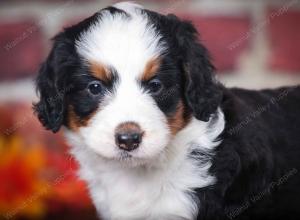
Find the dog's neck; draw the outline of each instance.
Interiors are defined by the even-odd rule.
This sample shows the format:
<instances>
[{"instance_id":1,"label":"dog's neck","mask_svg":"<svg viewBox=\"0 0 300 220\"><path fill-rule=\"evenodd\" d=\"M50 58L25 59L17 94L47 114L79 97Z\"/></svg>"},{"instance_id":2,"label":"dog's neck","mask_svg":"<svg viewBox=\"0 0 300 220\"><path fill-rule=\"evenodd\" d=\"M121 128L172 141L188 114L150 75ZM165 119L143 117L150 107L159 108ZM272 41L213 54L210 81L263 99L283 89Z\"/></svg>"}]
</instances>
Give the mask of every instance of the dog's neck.
<instances>
[{"instance_id":1,"label":"dog's neck","mask_svg":"<svg viewBox=\"0 0 300 220\"><path fill-rule=\"evenodd\" d=\"M212 116L209 122L198 121L194 117L187 126L178 133L160 156L148 164L135 167L125 166L116 161L109 161L101 158L91 151L84 148L73 143L72 153L80 163L80 177L87 181L95 206L104 219L191 219L197 215L198 205L191 193L195 188L199 188L214 184L215 178L208 173L211 163L210 158L213 154L213 150L221 142L216 140L224 128L224 115L219 109L216 114Z\"/></svg>"}]
</instances>

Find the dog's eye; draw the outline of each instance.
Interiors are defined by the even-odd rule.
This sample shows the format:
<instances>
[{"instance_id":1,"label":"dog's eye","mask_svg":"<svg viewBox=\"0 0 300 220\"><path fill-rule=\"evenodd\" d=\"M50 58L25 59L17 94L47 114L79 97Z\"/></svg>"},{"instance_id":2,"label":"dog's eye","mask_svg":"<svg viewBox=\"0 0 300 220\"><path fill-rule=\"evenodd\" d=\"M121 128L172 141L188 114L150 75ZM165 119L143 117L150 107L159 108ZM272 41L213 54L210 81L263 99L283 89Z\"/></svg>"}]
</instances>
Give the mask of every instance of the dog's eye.
<instances>
[{"instance_id":1,"label":"dog's eye","mask_svg":"<svg viewBox=\"0 0 300 220\"><path fill-rule=\"evenodd\" d=\"M93 95L97 95L101 93L102 91L102 86L100 82L98 81L94 81L90 83L89 82L88 88L87 86L89 92Z\"/></svg>"},{"instance_id":2,"label":"dog's eye","mask_svg":"<svg viewBox=\"0 0 300 220\"><path fill-rule=\"evenodd\" d=\"M147 86L149 90L152 94L156 94L160 93L163 87L163 86L160 80L156 78L153 79L148 82L148 86Z\"/></svg>"}]
</instances>

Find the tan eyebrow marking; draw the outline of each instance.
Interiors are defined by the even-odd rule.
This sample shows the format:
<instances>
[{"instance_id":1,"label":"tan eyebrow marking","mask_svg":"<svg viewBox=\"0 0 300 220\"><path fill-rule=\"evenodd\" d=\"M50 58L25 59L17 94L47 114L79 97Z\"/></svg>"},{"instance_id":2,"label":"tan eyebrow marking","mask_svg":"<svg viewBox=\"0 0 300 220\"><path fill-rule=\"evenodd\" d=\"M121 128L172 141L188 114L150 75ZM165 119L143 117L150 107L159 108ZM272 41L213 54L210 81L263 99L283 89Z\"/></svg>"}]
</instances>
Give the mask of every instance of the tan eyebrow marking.
<instances>
[{"instance_id":1,"label":"tan eyebrow marking","mask_svg":"<svg viewBox=\"0 0 300 220\"><path fill-rule=\"evenodd\" d=\"M153 77L154 77L158 70L160 65L161 61L158 57L154 58L153 58L148 61L143 72L143 74L141 78L142 81L146 81L152 78Z\"/></svg>"},{"instance_id":2,"label":"tan eyebrow marking","mask_svg":"<svg viewBox=\"0 0 300 220\"><path fill-rule=\"evenodd\" d=\"M90 64L90 68L92 75L101 80L107 82L111 80L112 78L112 76L109 70L103 65L101 63L91 62Z\"/></svg>"}]
</instances>

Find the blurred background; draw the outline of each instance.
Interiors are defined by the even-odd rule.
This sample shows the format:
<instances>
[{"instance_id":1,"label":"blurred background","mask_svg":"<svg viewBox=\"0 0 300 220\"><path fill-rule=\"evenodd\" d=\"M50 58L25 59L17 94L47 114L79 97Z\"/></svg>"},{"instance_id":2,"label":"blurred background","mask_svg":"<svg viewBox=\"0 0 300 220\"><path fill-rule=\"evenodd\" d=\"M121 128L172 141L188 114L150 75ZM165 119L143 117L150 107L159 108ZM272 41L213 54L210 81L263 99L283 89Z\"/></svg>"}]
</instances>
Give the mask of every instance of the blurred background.
<instances>
[{"instance_id":1,"label":"blurred background","mask_svg":"<svg viewBox=\"0 0 300 220\"><path fill-rule=\"evenodd\" d=\"M96 219L95 211L89 199L85 184L76 178L77 164L68 153L68 146L64 141L61 133L54 135L42 128L32 113L31 103L37 99L33 82L40 64L46 56L51 46L50 39L64 27L74 24L82 19L91 15L100 9L116 2L112 0L102 0L0 0L0 7L0 219ZM193 21L201 34L202 41L209 49L217 69L218 78L228 87L236 86L253 89L270 88L286 85L300 84L300 0L150 0L136 1L148 8L165 14L173 13L183 18Z\"/></svg>"}]
</instances>

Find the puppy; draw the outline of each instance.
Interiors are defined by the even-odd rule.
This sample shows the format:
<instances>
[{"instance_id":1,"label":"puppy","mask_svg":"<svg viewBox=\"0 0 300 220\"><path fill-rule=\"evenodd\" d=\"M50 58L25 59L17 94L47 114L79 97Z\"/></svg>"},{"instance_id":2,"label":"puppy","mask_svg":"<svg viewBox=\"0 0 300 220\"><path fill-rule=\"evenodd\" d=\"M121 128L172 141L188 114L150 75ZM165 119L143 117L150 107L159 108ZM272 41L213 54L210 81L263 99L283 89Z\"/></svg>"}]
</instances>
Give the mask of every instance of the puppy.
<instances>
[{"instance_id":1,"label":"puppy","mask_svg":"<svg viewBox=\"0 0 300 220\"><path fill-rule=\"evenodd\" d=\"M42 66L37 81L37 88L41 100L33 106L44 127L57 133L61 126L65 126L65 135L71 146L71 152L80 164L79 176L87 182L92 199L101 219L126 220L145 219L149 220L234 219L298 219L300 215L300 179L298 174L300 153L300 87L294 87L271 90L253 91L241 89L227 89L214 78L214 69L206 49L198 40L198 33L191 23L179 20L175 15L162 15L132 3L119 3L102 10L76 25L68 28L54 38L54 45L47 59Z\"/></svg>"}]
</instances>

